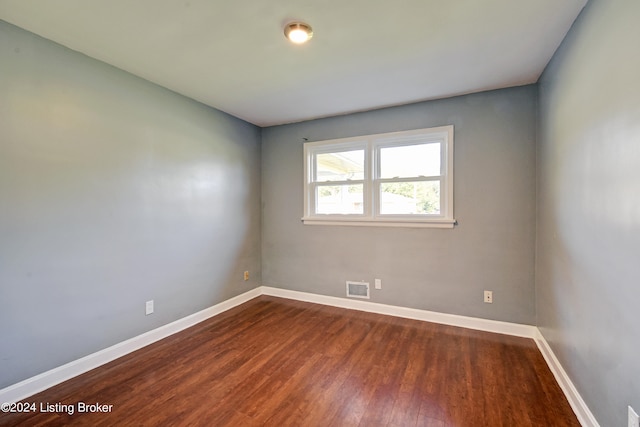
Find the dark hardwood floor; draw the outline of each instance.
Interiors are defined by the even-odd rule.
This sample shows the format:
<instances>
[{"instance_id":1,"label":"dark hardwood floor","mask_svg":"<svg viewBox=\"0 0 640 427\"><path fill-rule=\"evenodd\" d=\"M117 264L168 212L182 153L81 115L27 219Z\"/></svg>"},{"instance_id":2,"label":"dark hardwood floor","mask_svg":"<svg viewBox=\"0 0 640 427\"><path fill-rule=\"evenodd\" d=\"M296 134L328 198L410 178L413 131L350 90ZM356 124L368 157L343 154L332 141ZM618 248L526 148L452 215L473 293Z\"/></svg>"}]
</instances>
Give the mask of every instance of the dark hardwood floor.
<instances>
[{"instance_id":1,"label":"dark hardwood floor","mask_svg":"<svg viewBox=\"0 0 640 427\"><path fill-rule=\"evenodd\" d=\"M78 403L114 405L108 413L63 413L0 414L0 425L41 426L76 425L98 426L161 425L244 426L518 426L580 426L533 340L262 296L177 334L24 400L39 405L68 405L77 410Z\"/></svg>"}]
</instances>

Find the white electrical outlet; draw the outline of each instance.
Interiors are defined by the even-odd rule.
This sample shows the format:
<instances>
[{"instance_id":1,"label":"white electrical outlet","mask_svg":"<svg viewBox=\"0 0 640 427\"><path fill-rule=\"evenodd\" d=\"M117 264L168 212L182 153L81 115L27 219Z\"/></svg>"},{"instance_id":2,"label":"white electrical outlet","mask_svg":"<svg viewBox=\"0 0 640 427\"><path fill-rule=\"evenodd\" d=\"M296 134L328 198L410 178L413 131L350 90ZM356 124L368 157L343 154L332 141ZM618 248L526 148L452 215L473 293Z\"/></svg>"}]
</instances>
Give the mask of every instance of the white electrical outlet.
<instances>
[{"instance_id":1,"label":"white electrical outlet","mask_svg":"<svg viewBox=\"0 0 640 427\"><path fill-rule=\"evenodd\" d=\"M634 410L631 406L628 406L628 427L640 427L640 418L639 416Z\"/></svg>"},{"instance_id":2,"label":"white electrical outlet","mask_svg":"<svg viewBox=\"0 0 640 427\"><path fill-rule=\"evenodd\" d=\"M154 311L154 301L152 300L148 301L147 300L145 307L145 314L148 315L152 314Z\"/></svg>"},{"instance_id":3,"label":"white electrical outlet","mask_svg":"<svg viewBox=\"0 0 640 427\"><path fill-rule=\"evenodd\" d=\"M374 284L375 289L382 289L382 286L381 279L375 279Z\"/></svg>"},{"instance_id":4,"label":"white electrical outlet","mask_svg":"<svg viewBox=\"0 0 640 427\"><path fill-rule=\"evenodd\" d=\"M493 301L492 291L485 290L484 293L484 302L487 303L492 303Z\"/></svg>"}]
</instances>

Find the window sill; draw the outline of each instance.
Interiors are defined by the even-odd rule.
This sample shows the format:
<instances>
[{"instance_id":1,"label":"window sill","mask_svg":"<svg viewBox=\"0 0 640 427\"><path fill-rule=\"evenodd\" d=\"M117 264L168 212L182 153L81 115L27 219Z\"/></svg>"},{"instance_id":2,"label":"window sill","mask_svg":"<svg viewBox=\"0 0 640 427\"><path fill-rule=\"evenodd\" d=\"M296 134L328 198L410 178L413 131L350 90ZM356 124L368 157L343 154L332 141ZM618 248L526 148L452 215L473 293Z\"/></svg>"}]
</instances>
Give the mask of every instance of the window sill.
<instances>
[{"instance_id":1,"label":"window sill","mask_svg":"<svg viewBox=\"0 0 640 427\"><path fill-rule=\"evenodd\" d=\"M310 218L304 217L302 221L304 225L321 225L344 226L361 226L384 227L426 228L453 228L458 222L454 219L406 219L398 220L397 218L391 219L366 219L362 218L352 219L341 219Z\"/></svg>"}]
</instances>

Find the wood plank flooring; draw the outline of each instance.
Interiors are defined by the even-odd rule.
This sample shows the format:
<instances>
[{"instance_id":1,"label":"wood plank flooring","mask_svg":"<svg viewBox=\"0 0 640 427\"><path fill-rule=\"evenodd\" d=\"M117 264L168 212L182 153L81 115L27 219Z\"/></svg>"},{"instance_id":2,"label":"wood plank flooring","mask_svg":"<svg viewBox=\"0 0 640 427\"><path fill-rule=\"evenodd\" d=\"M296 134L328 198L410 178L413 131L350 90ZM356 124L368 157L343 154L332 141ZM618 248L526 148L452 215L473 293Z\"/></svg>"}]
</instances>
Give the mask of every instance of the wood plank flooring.
<instances>
[{"instance_id":1,"label":"wood plank flooring","mask_svg":"<svg viewBox=\"0 0 640 427\"><path fill-rule=\"evenodd\" d=\"M68 405L77 410L78 402L114 405L109 413L43 412L24 414L0 414L0 426L10 426L138 426L182 425L195 426L426 426L449 427L480 426L579 426L577 419L532 340L270 297L262 296L193 327L29 398L25 402Z\"/></svg>"}]
</instances>

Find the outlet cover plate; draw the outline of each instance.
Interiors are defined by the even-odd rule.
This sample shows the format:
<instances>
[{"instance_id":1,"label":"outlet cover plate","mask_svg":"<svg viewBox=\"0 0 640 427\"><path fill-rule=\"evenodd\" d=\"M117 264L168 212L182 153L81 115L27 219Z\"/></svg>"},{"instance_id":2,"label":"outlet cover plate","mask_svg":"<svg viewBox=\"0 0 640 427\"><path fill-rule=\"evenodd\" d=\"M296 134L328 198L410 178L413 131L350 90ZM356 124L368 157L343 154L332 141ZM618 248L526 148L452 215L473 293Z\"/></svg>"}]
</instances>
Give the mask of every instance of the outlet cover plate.
<instances>
[{"instance_id":1,"label":"outlet cover plate","mask_svg":"<svg viewBox=\"0 0 640 427\"><path fill-rule=\"evenodd\" d=\"M492 291L485 290L484 293L484 302L487 303L493 303L493 300Z\"/></svg>"},{"instance_id":2,"label":"outlet cover plate","mask_svg":"<svg viewBox=\"0 0 640 427\"><path fill-rule=\"evenodd\" d=\"M148 301L147 301L145 305L145 314L148 315L152 314L154 311L154 301L152 300Z\"/></svg>"}]
</instances>

